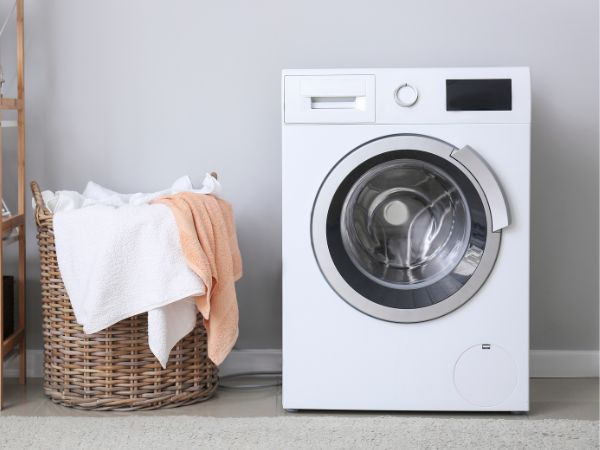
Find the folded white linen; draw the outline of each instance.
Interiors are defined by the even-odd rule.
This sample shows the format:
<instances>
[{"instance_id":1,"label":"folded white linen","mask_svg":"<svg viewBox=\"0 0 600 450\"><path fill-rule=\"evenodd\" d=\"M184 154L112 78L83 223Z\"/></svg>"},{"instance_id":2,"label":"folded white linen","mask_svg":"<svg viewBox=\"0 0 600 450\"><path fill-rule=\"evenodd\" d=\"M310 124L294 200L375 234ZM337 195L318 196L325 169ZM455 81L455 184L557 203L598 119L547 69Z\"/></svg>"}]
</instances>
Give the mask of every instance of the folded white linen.
<instances>
[{"instance_id":1,"label":"folded white linen","mask_svg":"<svg viewBox=\"0 0 600 450\"><path fill-rule=\"evenodd\" d=\"M205 287L200 278L188 267L182 252L177 225L170 210L162 204L149 205L142 203L142 197L148 201L168 191L189 190L180 179L168 190L152 194L123 195L108 190L96 184L81 198L68 191L60 191L55 195L45 194L51 201L46 205L54 211L54 228L58 265L77 320L87 333L95 333L119 321L137 314L148 312L148 346L165 368L171 348L195 327L197 311L193 297L204 293ZM191 191L216 194L220 191L220 184L208 174L201 189Z\"/></svg>"}]
</instances>

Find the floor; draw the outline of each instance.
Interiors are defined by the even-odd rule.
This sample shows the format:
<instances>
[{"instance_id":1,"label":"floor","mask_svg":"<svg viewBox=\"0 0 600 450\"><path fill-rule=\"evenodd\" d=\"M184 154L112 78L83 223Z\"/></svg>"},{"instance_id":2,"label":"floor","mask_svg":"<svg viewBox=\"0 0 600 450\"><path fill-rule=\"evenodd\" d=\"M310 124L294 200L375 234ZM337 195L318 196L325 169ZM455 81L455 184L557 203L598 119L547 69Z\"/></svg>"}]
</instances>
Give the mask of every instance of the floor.
<instances>
[{"instance_id":1,"label":"floor","mask_svg":"<svg viewBox=\"0 0 600 450\"><path fill-rule=\"evenodd\" d=\"M224 417L269 417L296 414L308 415L315 414L326 414L322 412L306 412L290 413L281 408L281 387L276 387L247 391L220 389L212 399L204 403L174 409L133 413L99 412L80 411L54 404L43 395L41 379L30 379L25 386L19 385L15 379L6 379L4 388L5 396L4 409L0 412L0 416L107 416L116 414L177 415ZM549 418L595 420L599 420L599 388L598 379L594 378L584 379L567 378L563 379L532 379L530 387L531 408L527 417L531 419L542 419ZM523 416L504 413L485 414L481 413L426 413L402 412L393 415L436 417L489 417L522 418ZM382 414L362 412L355 413L341 412L327 414L359 415Z\"/></svg>"}]
</instances>

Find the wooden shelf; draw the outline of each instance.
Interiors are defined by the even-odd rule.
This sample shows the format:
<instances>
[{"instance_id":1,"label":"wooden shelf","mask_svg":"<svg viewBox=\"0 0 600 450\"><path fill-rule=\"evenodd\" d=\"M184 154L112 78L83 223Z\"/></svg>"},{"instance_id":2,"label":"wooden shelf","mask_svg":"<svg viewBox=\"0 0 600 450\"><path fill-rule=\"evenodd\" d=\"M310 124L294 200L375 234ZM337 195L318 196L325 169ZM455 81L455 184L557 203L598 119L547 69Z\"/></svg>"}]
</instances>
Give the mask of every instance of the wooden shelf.
<instances>
[{"instance_id":1,"label":"wooden shelf","mask_svg":"<svg viewBox=\"0 0 600 450\"><path fill-rule=\"evenodd\" d=\"M3 237L2 241L4 245L9 245L16 242L19 242L19 234L14 234L12 235L8 234L7 236Z\"/></svg>"},{"instance_id":2,"label":"wooden shelf","mask_svg":"<svg viewBox=\"0 0 600 450\"><path fill-rule=\"evenodd\" d=\"M14 98L2 98L4 97L0 98L0 110L17 110L22 109L23 105L23 104L22 100Z\"/></svg>"},{"instance_id":3,"label":"wooden shelf","mask_svg":"<svg viewBox=\"0 0 600 450\"><path fill-rule=\"evenodd\" d=\"M2 224L2 238L4 238L15 228L23 224L24 222L24 214L17 214L5 219L3 218L1 222Z\"/></svg>"},{"instance_id":4,"label":"wooden shelf","mask_svg":"<svg viewBox=\"0 0 600 450\"><path fill-rule=\"evenodd\" d=\"M2 345L2 351L4 355L6 355L13 350L15 346L21 343L25 331L24 327L18 329L12 334L7 338L3 340Z\"/></svg>"}]
</instances>

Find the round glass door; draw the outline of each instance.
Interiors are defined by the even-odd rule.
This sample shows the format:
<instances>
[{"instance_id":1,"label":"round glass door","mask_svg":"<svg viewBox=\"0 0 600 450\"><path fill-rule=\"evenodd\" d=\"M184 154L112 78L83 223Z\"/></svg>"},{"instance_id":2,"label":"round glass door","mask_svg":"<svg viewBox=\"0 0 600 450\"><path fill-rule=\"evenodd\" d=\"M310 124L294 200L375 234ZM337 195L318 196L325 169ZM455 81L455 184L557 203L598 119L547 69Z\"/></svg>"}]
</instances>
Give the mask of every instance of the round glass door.
<instances>
[{"instance_id":1,"label":"round glass door","mask_svg":"<svg viewBox=\"0 0 600 450\"><path fill-rule=\"evenodd\" d=\"M482 189L469 171L451 157L454 147L436 139L412 135L402 135L383 138L366 144L352 151L334 167L323 183L315 201L311 227L314 251L322 273L335 291L349 304L365 313L381 319L400 322L415 322L433 319L448 313L468 301L485 281L493 266L498 252L501 233L491 232L489 207Z\"/></svg>"}]
</instances>

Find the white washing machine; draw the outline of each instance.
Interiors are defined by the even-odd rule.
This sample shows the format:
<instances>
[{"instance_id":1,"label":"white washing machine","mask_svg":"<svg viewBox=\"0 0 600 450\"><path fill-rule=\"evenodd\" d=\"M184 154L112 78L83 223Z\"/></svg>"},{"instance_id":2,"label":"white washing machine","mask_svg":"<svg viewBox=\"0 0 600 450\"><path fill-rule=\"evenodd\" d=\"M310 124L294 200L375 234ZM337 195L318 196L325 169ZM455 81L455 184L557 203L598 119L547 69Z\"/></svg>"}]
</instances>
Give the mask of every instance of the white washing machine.
<instances>
[{"instance_id":1,"label":"white washing machine","mask_svg":"<svg viewBox=\"0 0 600 450\"><path fill-rule=\"evenodd\" d=\"M283 159L283 406L287 409L376 410L528 411L530 126L530 80L528 68L431 68L419 69L285 70L283 74Z\"/></svg>"}]
</instances>

